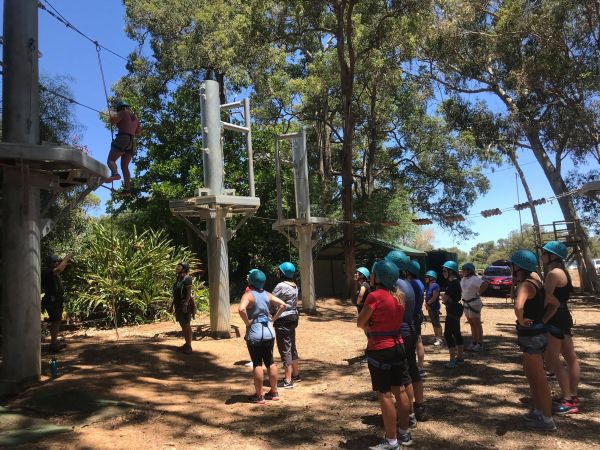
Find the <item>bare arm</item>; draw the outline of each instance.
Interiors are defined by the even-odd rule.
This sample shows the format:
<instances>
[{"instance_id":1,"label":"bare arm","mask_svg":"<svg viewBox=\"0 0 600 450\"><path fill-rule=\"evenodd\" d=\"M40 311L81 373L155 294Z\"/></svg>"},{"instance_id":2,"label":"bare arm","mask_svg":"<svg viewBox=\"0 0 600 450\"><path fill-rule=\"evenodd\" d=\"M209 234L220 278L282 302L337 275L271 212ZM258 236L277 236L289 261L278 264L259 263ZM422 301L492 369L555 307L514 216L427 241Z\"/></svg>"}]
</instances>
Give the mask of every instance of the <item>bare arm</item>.
<instances>
[{"instance_id":1,"label":"bare arm","mask_svg":"<svg viewBox=\"0 0 600 450\"><path fill-rule=\"evenodd\" d=\"M522 283L517 289L515 303L514 308L516 317L519 324L526 327L531 325L532 320L524 317L524 310L525 302L529 299L535 297L535 291L533 287L530 283Z\"/></svg>"},{"instance_id":2,"label":"bare arm","mask_svg":"<svg viewBox=\"0 0 600 450\"><path fill-rule=\"evenodd\" d=\"M362 304L364 300L364 295L366 291L366 288L363 286L362 285L357 296L357 304Z\"/></svg>"},{"instance_id":3,"label":"bare arm","mask_svg":"<svg viewBox=\"0 0 600 450\"><path fill-rule=\"evenodd\" d=\"M58 266L53 269L54 274L55 273L62 273L65 269L67 266L69 261L74 255L74 253L69 253L59 264Z\"/></svg>"},{"instance_id":4,"label":"bare arm","mask_svg":"<svg viewBox=\"0 0 600 450\"><path fill-rule=\"evenodd\" d=\"M440 293L439 289L435 289L432 293L432 296L430 300L426 302L428 306L429 306L436 302L439 298Z\"/></svg>"},{"instance_id":5,"label":"bare arm","mask_svg":"<svg viewBox=\"0 0 600 450\"><path fill-rule=\"evenodd\" d=\"M545 324L554 316L559 307L560 303L558 299L554 296L554 291L559 284L567 283L566 277L562 271L551 270L547 277L544 284L545 292L545 313L542 320Z\"/></svg>"},{"instance_id":6,"label":"bare arm","mask_svg":"<svg viewBox=\"0 0 600 450\"><path fill-rule=\"evenodd\" d=\"M366 330L368 327L368 323L372 315L373 311L368 305L365 305L361 311L357 319L357 327L362 328L360 329Z\"/></svg>"},{"instance_id":7,"label":"bare arm","mask_svg":"<svg viewBox=\"0 0 600 450\"><path fill-rule=\"evenodd\" d=\"M287 306L286 303L277 297L270 293L269 294L269 300L272 305L277 305L278 309L276 313L271 320L275 321L279 318Z\"/></svg>"},{"instance_id":8,"label":"bare arm","mask_svg":"<svg viewBox=\"0 0 600 450\"><path fill-rule=\"evenodd\" d=\"M447 304L447 302L451 301L452 300L450 296L448 294L444 293L441 298L442 303Z\"/></svg>"},{"instance_id":9,"label":"bare arm","mask_svg":"<svg viewBox=\"0 0 600 450\"><path fill-rule=\"evenodd\" d=\"M489 286L487 282L483 281L479 288L479 294L482 295L487 290L488 286Z\"/></svg>"},{"instance_id":10,"label":"bare arm","mask_svg":"<svg viewBox=\"0 0 600 450\"><path fill-rule=\"evenodd\" d=\"M250 304L252 301L252 295L249 293L245 293L242 297L238 308L238 312L240 316L245 324L248 328L251 324L253 322L249 320L247 313L247 308Z\"/></svg>"}]
</instances>

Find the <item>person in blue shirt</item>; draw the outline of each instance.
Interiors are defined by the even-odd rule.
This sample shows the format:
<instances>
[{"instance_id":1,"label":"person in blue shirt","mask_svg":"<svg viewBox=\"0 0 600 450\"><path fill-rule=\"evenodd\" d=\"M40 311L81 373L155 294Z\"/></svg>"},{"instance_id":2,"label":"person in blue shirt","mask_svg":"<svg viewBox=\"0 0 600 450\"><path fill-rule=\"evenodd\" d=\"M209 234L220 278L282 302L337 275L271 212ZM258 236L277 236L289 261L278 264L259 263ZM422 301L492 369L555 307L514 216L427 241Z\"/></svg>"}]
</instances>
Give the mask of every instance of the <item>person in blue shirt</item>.
<instances>
[{"instance_id":1,"label":"person in blue shirt","mask_svg":"<svg viewBox=\"0 0 600 450\"><path fill-rule=\"evenodd\" d=\"M442 343L442 329L440 319L440 287L437 281L438 276L436 272L432 270L428 270L425 275L426 288L425 293L425 306L433 326L435 338L433 346L440 346Z\"/></svg>"},{"instance_id":2,"label":"person in blue shirt","mask_svg":"<svg viewBox=\"0 0 600 450\"><path fill-rule=\"evenodd\" d=\"M420 272L420 263L415 260L410 260L407 271L406 278L410 283L415 294L414 326L416 342L416 347L417 363L421 377L425 375L424 364L424 346L421 338L422 326L424 316L422 311L424 299L424 285L419 278Z\"/></svg>"}]
</instances>

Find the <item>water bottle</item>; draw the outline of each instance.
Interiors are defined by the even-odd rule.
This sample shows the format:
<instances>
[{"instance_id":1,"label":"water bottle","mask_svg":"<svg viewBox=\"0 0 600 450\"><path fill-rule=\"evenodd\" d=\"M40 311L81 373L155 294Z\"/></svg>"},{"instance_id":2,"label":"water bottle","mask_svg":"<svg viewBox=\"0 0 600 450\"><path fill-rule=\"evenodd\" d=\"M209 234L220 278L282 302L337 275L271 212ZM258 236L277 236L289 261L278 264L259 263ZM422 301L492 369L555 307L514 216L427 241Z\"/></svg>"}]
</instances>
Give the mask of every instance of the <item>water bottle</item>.
<instances>
[{"instance_id":1,"label":"water bottle","mask_svg":"<svg viewBox=\"0 0 600 450\"><path fill-rule=\"evenodd\" d=\"M58 366L57 361L55 357L54 356L51 360L50 364L51 378L57 378L58 374Z\"/></svg>"}]
</instances>

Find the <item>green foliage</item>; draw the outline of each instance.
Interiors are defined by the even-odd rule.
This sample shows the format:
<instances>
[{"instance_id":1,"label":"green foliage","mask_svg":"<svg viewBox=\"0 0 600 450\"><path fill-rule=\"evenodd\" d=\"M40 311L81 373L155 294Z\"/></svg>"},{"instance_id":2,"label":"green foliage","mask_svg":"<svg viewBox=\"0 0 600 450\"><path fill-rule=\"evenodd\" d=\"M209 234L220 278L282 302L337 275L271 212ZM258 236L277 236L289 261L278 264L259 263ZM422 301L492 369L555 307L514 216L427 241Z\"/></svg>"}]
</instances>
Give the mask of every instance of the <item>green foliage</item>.
<instances>
[{"instance_id":1,"label":"green foliage","mask_svg":"<svg viewBox=\"0 0 600 450\"><path fill-rule=\"evenodd\" d=\"M134 229L126 233L98 223L91 226L81 250L73 259L69 270L65 274L65 283L67 290L67 310L70 315L81 320L95 320L108 326L116 318L118 325L136 324L168 317L168 310L172 300L171 289L175 277L174 268L179 261L189 261L191 267L196 267L197 261L186 249L173 246L163 231L155 232L149 229L141 233ZM194 294L201 310L206 307L204 302L207 300L206 289L196 281Z\"/></svg>"}]
</instances>

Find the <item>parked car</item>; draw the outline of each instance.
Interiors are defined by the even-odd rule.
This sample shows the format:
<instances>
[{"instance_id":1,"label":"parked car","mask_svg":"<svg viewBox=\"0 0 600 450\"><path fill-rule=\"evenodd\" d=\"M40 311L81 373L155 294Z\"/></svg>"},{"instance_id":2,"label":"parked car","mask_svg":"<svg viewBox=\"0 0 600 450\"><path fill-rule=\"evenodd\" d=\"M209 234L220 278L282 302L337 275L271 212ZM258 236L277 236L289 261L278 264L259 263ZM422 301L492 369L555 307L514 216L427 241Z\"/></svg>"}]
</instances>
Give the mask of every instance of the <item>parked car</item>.
<instances>
[{"instance_id":1,"label":"parked car","mask_svg":"<svg viewBox=\"0 0 600 450\"><path fill-rule=\"evenodd\" d=\"M512 286L512 271L511 267L503 265L501 266L491 265L486 268L482 277L485 282L488 283L488 287L483 295L505 294L509 294Z\"/></svg>"}]
</instances>

